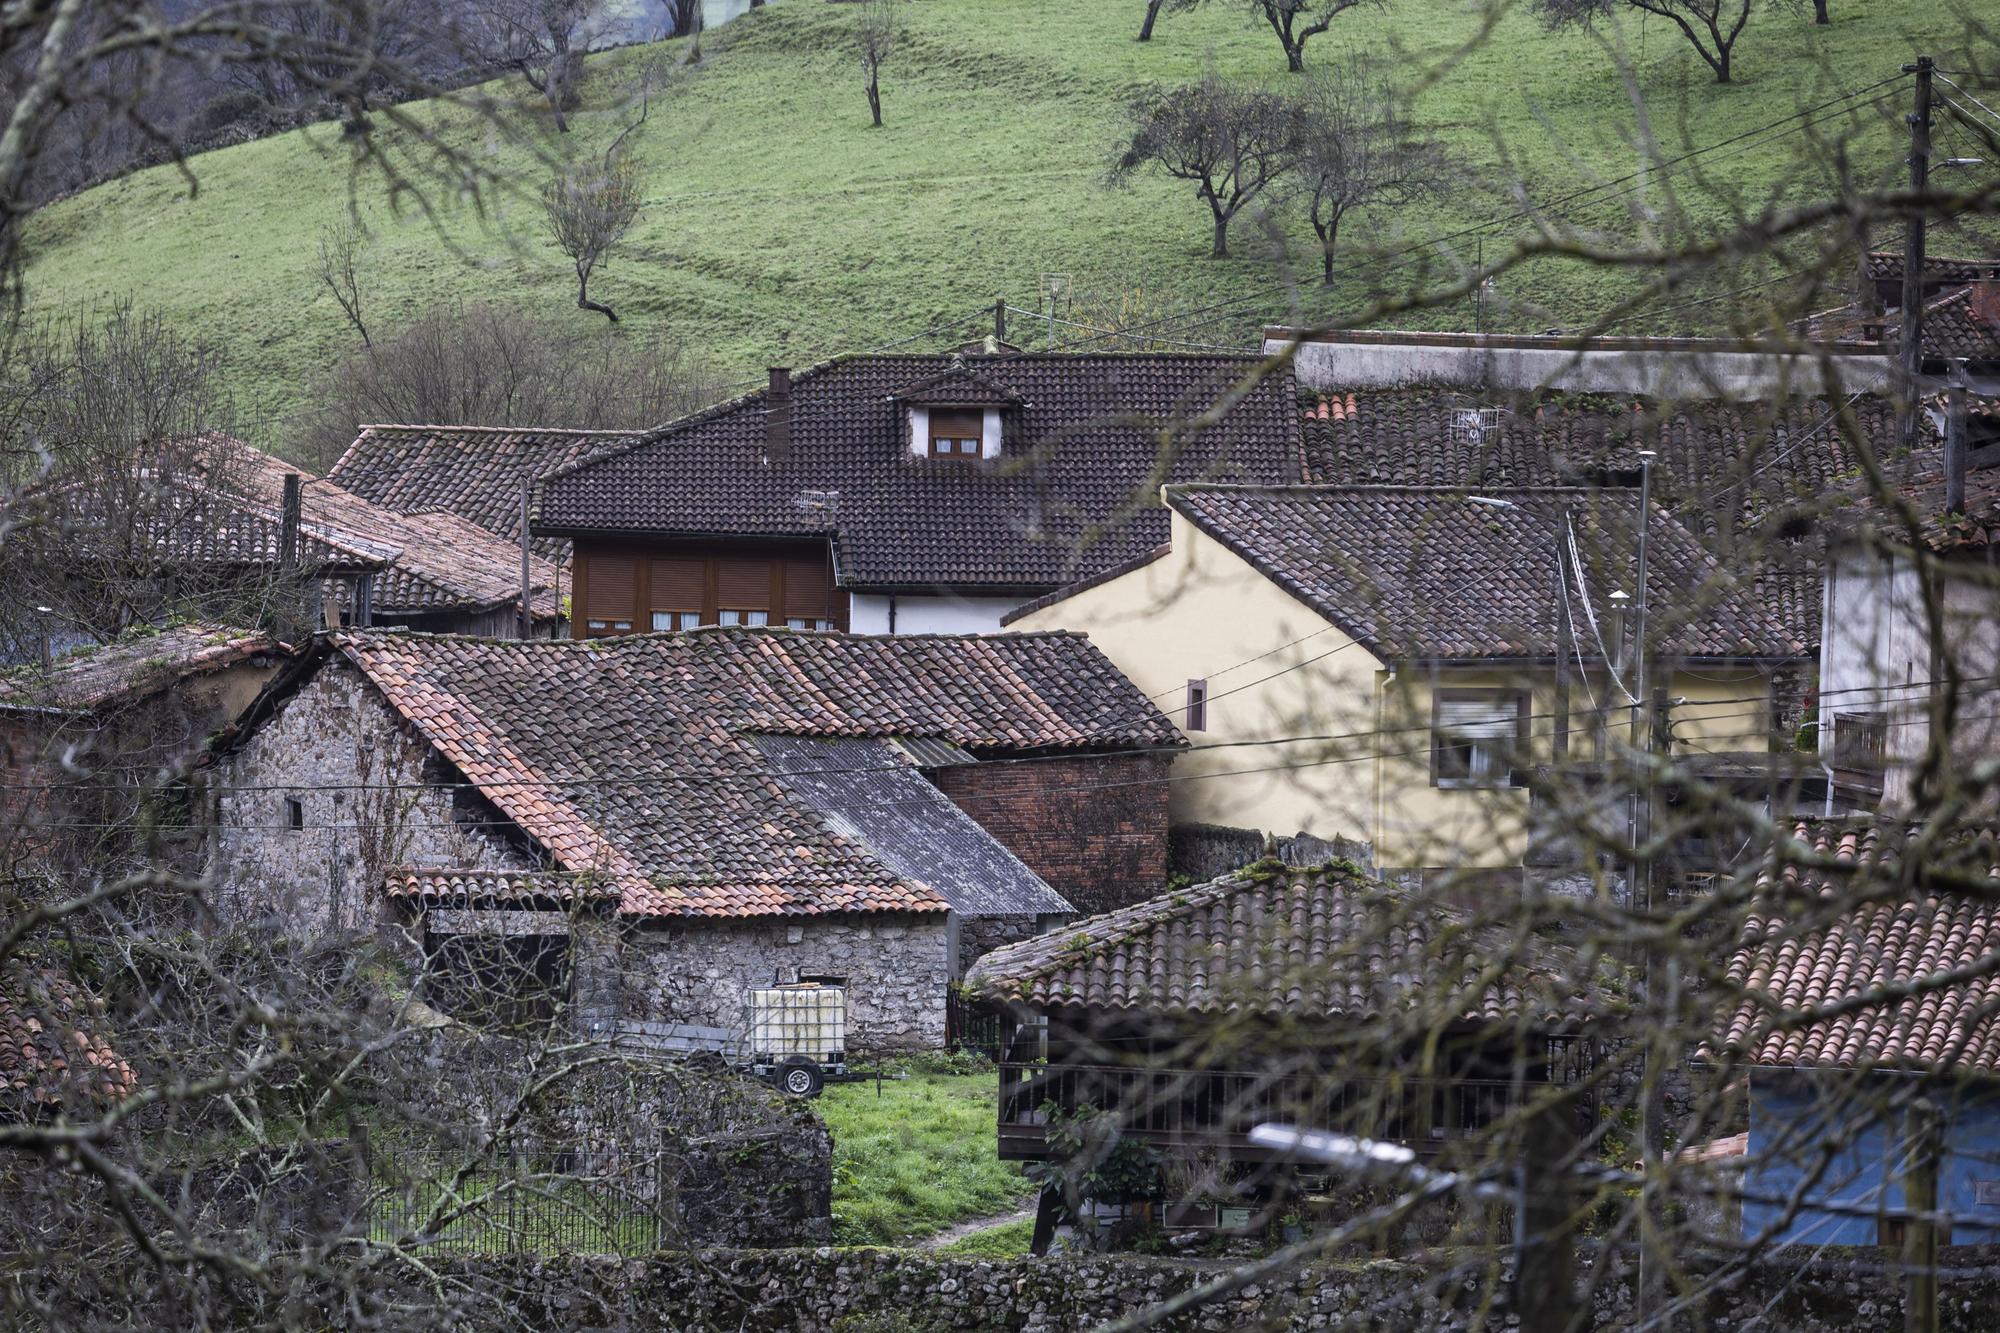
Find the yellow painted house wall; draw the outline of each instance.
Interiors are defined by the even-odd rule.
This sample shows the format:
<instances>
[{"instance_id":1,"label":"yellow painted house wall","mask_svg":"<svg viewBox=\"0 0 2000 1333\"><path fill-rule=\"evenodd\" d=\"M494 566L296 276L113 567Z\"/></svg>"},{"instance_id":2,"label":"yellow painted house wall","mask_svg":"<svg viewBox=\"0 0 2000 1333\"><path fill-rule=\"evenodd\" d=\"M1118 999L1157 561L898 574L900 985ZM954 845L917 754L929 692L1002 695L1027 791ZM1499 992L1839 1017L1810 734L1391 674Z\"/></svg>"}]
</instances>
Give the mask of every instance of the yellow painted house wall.
<instances>
[{"instance_id":1,"label":"yellow painted house wall","mask_svg":"<svg viewBox=\"0 0 2000 1333\"><path fill-rule=\"evenodd\" d=\"M1527 846L1528 791L1509 788L1440 789L1431 783L1430 748L1434 689L1531 687L1531 731L1536 755L1547 755L1555 727L1553 671L1546 665L1524 668L1407 668L1398 672L1181 515L1171 510L1171 550L1153 562L1020 617L1010 630L1081 630L1165 712L1184 726L1187 681L1205 678L1210 690L1207 730L1188 734L1193 749L1175 762L1171 810L1173 820L1366 840L1382 868L1517 866ZM1677 749L1763 751L1770 712L1770 680L1755 668L1705 668L1672 674L1669 694L1688 700L1673 713ZM1570 747L1573 758L1601 754L1589 712L1589 695L1606 704L1615 690L1609 680L1594 674L1588 692L1572 673ZM1629 712L1612 711L1610 726L1629 727Z\"/></svg>"}]
</instances>

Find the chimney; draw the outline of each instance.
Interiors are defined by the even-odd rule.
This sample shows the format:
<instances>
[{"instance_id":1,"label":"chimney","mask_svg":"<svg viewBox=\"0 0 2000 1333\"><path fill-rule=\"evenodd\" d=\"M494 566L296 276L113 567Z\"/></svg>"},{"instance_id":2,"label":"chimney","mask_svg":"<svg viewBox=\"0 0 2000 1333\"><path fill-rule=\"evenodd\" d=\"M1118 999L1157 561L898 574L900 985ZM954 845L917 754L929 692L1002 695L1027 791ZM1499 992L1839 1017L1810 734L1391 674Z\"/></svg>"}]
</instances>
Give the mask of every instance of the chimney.
<instances>
[{"instance_id":1,"label":"chimney","mask_svg":"<svg viewBox=\"0 0 2000 1333\"><path fill-rule=\"evenodd\" d=\"M781 462L789 456L791 441L791 383L789 367L770 367L769 372L769 384L767 393L765 458L768 463Z\"/></svg>"},{"instance_id":2,"label":"chimney","mask_svg":"<svg viewBox=\"0 0 2000 1333\"><path fill-rule=\"evenodd\" d=\"M2000 275L1990 275L1973 281L1970 285L1970 310L1974 320L1990 329L2000 330Z\"/></svg>"},{"instance_id":3,"label":"chimney","mask_svg":"<svg viewBox=\"0 0 2000 1333\"><path fill-rule=\"evenodd\" d=\"M1944 441L1945 509L1948 514L1963 514L1965 510L1965 494L1968 459L1966 438L1967 388L1963 362L1953 361L1950 368L1947 392L1947 410Z\"/></svg>"},{"instance_id":4,"label":"chimney","mask_svg":"<svg viewBox=\"0 0 2000 1333\"><path fill-rule=\"evenodd\" d=\"M288 571L296 567L298 537L301 515L301 477L295 473L288 473L283 479L283 491L279 559L280 568Z\"/></svg>"}]
</instances>

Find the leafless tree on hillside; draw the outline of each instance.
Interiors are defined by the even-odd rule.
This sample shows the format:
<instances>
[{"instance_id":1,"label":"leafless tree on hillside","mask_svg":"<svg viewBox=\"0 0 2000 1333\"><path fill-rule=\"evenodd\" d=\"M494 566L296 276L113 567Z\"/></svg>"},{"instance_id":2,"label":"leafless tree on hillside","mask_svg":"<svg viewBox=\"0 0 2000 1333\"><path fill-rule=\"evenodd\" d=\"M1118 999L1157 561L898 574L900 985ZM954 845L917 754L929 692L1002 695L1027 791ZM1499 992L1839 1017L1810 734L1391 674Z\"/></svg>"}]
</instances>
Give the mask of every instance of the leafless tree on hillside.
<instances>
[{"instance_id":1,"label":"leafless tree on hillside","mask_svg":"<svg viewBox=\"0 0 2000 1333\"><path fill-rule=\"evenodd\" d=\"M619 321L614 309L589 297L589 282L597 266L624 235L637 216L642 200L638 169L631 159L614 151L603 158L567 166L544 187L541 203L548 232L560 249L571 259L578 282L576 307L602 314L612 323Z\"/></svg>"},{"instance_id":2,"label":"leafless tree on hillside","mask_svg":"<svg viewBox=\"0 0 2000 1333\"><path fill-rule=\"evenodd\" d=\"M623 328L614 339L598 325L594 333L567 321L549 321L502 305L438 306L387 332L371 353L359 353L329 370L309 387L306 412L290 438L293 454L323 470L352 442L362 424L388 422L600 429L640 429L682 416L723 396L721 377L684 346L666 335Z\"/></svg>"},{"instance_id":3,"label":"leafless tree on hillside","mask_svg":"<svg viewBox=\"0 0 2000 1333\"><path fill-rule=\"evenodd\" d=\"M1439 148L1409 125L1398 108L1395 90L1382 72L1361 60L1310 72L1295 93L1298 105L1300 144L1296 181L1319 245L1324 283L1333 281L1333 258L1342 224L1352 213L1375 206L1390 208L1449 197L1454 187L1453 173Z\"/></svg>"},{"instance_id":4,"label":"leafless tree on hillside","mask_svg":"<svg viewBox=\"0 0 2000 1333\"><path fill-rule=\"evenodd\" d=\"M1383 8L1388 0L1247 0L1252 15L1263 18L1278 39L1285 54L1289 71L1298 72L1305 68L1305 48L1312 39L1325 33L1337 19L1347 12L1365 4Z\"/></svg>"},{"instance_id":5,"label":"leafless tree on hillside","mask_svg":"<svg viewBox=\"0 0 2000 1333\"><path fill-rule=\"evenodd\" d=\"M880 71L893 54L898 34L897 0L866 0L856 21L855 42L874 128L882 125L880 86Z\"/></svg>"},{"instance_id":6,"label":"leafless tree on hillside","mask_svg":"<svg viewBox=\"0 0 2000 1333\"><path fill-rule=\"evenodd\" d=\"M1716 83L1731 83L1733 51L1752 13L1752 0L1535 0L1535 8L1551 27L1590 27L1621 8L1669 20L1713 71Z\"/></svg>"},{"instance_id":7,"label":"leafless tree on hillside","mask_svg":"<svg viewBox=\"0 0 2000 1333\"><path fill-rule=\"evenodd\" d=\"M347 321L360 336L365 347L373 347L363 316L363 285L360 273L360 255L367 238L357 223L348 218L322 226L317 247L317 276L339 305Z\"/></svg>"},{"instance_id":8,"label":"leafless tree on hillside","mask_svg":"<svg viewBox=\"0 0 2000 1333\"><path fill-rule=\"evenodd\" d=\"M1297 166L1299 127L1295 107L1279 92L1235 86L1211 71L1198 84L1150 93L1134 101L1129 109L1134 133L1111 169L1114 182L1150 167L1195 185L1197 196L1209 207L1213 224L1210 258L1228 258L1228 230L1233 218Z\"/></svg>"},{"instance_id":9,"label":"leafless tree on hillside","mask_svg":"<svg viewBox=\"0 0 2000 1333\"><path fill-rule=\"evenodd\" d=\"M582 71L582 58L591 38L592 24L601 10L600 0L483 0L480 6L484 40L495 64L517 71L525 82L545 99L558 132L568 133L567 113L580 105L578 86Z\"/></svg>"}]
</instances>

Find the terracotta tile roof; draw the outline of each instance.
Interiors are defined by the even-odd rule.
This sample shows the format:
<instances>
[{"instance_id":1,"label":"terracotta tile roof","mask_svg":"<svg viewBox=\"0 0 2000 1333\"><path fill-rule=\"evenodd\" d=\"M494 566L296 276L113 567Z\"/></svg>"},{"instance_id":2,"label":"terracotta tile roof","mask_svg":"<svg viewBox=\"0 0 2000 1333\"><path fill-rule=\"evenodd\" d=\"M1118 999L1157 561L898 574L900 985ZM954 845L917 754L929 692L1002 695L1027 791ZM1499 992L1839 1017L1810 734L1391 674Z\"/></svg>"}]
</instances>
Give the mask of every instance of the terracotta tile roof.
<instances>
[{"instance_id":1,"label":"terracotta tile roof","mask_svg":"<svg viewBox=\"0 0 2000 1333\"><path fill-rule=\"evenodd\" d=\"M1965 551L1980 553L2000 542L2000 467L1971 468L1966 474L1965 513L1954 515L1946 511L1943 454L1941 447L1927 446L1896 462L1886 477L1896 496L1913 509L1920 523L1919 538L1934 552ZM1908 545L1911 536L1906 517L1897 507L1884 503L1881 493L1867 479L1854 479L1836 490L1829 505L1829 527L1851 537L1867 535L1891 545Z\"/></svg>"},{"instance_id":2,"label":"terracotta tile roof","mask_svg":"<svg viewBox=\"0 0 2000 1333\"><path fill-rule=\"evenodd\" d=\"M187 678L230 667L257 657L289 655L290 649L266 633L197 622L137 630L114 642L80 649L57 659L46 672L37 664L0 670L0 708L96 712L151 696Z\"/></svg>"},{"instance_id":3,"label":"terracotta tile roof","mask_svg":"<svg viewBox=\"0 0 2000 1333\"><path fill-rule=\"evenodd\" d=\"M519 601L519 547L452 513L399 514L349 492L330 481L302 476L298 561L303 569L331 574L373 571L375 610L387 615L494 609ZM144 523L135 525L134 540L144 544L135 554L167 566L275 567L281 558L283 482L300 469L238 440L209 436L202 472L157 478L147 490ZM537 557L530 571L537 617L557 617L567 578L559 565ZM83 532L104 530L90 494L74 488L53 493L63 516Z\"/></svg>"},{"instance_id":4,"label":"terracotta tile roof","mask_svg":"<svg viewBox=\"0 0 2000 1333\"><path fill-rule=\"evenodd\" d=\"M327 478L355 495L405 515L446 510L512 542L519 541L523 485L580 457L637 437L636 433L539 428L396 425L368 425L327 473ZM560 559L565 542L543 542L543 554Z\"/></svg>"},{"instance_id":5,"label":"terracotta tile roof","mask_svg":"<svg viewBox=\"0 0 2000 1333\"><path fill-rule=\"evenodd\" d=\"M373 604L383 613L492 609L519 601L520 547L454 513L439 510L402 514L368 500L327 479L306 478L301 493L301 532L388 554L387 567L376 579ZM281 513L284 478L298 469L242 442L230 441L235 453L224 476L235 491L264 505L273 518ZM559 615L559 600L566 586L562 568L543 557L531 559L530 578L540 619Z\"/></svg>"},{"instance_id":6,"label":"terracotta tile roof","mask_svg":"<svg viewBox=\"0 0 2000 1333\"><path fill-rule=\"evenodd\" d=\"M1483 934L1465 930L1452 911L1406 895L1339 865L1301 869L1265 862L1200 886L1171 893L997 950L981 959L967 976L967 988L986 999L1043 1008L1070 1006L1173 1014L1268 1013L1318 1018L1367 1017L1429 1006L1453 1021L1497 1021L1559 1011L1570 960L1551 948L1538 967L1492 983L1481 980Z\"/></svg>"},{"instance_id":7,"label":"terracotta tile roof","mask_svg":"<svg viewBox=\"0 0 2000 1333\"><path fill-rule=\"evenodd\" d=\"M1996 261L1926 254L1923 267L1925 281L1969 282L1994 268ZM1901 281L1905 271L1905 254L1901 251L1871 251L1867 257L1867 274L1870 279L1878 281Z\"/></svg>"},{"instance_id":8,"label":"terracotta tile roof","mask_svg":"<svg viewBox=\"0 0 2000 1333\"><path fill-rule=\"evenodd\" d=\"M789 453L765 463L767 400L763 389L665 427L639 444L605 451L553 472L541 485L535 530L557 536L592 532L832 538L842 583L851 588L939 587L1033 593L1053 588L1150 550L1166 539L1167 515L1154 503L1163 425L1206 407L1259 363L1255 356L1009 355L981 359L972 374L1027 401L1009 409L1006 453L991 463L913 457L904 407L894 397L952 369L947 356L863 356L838 360L800 372L791 380ZM1260 383L1219 424L1188 443L1166 470L1172 480L1214 479L1269 483L1295 480L1298 426L1294 384L1289 371Z\"/></svg>"},{"instance_id":9,"label":"terracotta tile roof","mask_svg":"<svg viewBox=\"0 0 2000 1333\"><path fill-rule=\"evenodd\" d=\"M1169 504L1384 660L1549 657L1555 652L1557 541L1566 514L1574 519L1590 600L1601 624L1609 616L1611 591L1635 592L1637 491L1572 489L1494 490L1482 494L1505 505L1481 504L1457 490L1407 487L1331 487L1261 488L1193 486L1168 489ZM1803 658L1807 649L1680 524L1656 507L1650 522L1649 576L1656 592L1648 632L1657 649L1681 657ZM1571 596L1583 600L1572 571Z\"/></svg>"},{"instance_id":10,"label":"terracotta tile roof","mask_svg":"<svg viewBox=\"0 0 2000 1333\"><path fill-rule=\"evenodd\" d=\"M437 904L489 905L543 902L565 903L619 900L619 890L600 876L552 871L507 871L394 867L384 873L384 891L391 897Z\"/></svg>"},{"instance_id":11,"label":"terracotta tile roof","mask_svg":"<svg viewBox=\"0 0 2000 1333\"><path fill-rule=\"evenodd\" d=\"M1758 909L1746 920L1741 945L1728 965L1729 982L1744 993L1717 1032L1715 1047L1756 1065L1782 1067L1965 1069L2000 1075L2000 887L2000 861L1990 831L1915 855L1921 828L1824 821L1798 824L1793 846L1780 848L1780 872L1760 879ZM1949 887L1953 876L1987 887L1969 893ZM1831 864L1833 870L1798 864L1806 858Z\"/></svg>"},{"instance_id":12,"label":"terracotta tile roof","mask_svg":"<svg viewBox=\"0 0 2000 1333\"><path fill-rule=\"evenodd\" d=\"M2000 305L1979 288L1966 285L1936 298L1924 308L1921 338L1925 358L1956 359L1986 362L2000 359ZM1892 338L1892 343L1899 345L1900 338Z\"/></svg>"},{"instance_id":13,"label":"terracotta tile roof","mask_svg":"<svg viewBox=\"0 0 2000 1333\"><path fill-rule=\"evenodd\" d=\"M555 870L601 874L620 890L620 911L629 915L754 915L944 910L946 900L929 885L896 875L862 843L842 833L782 781L782 769L757 746L756 736L933 737L984 755L1178 746L1173 726L1082 636L1064 634L871 638L765 629L708 629L592 642L495 640L387 632L346 632L330 639L480 792L542 848Z\"/></svg>"},{"instance_id":14,"label":"terracotta tile roof","mask_svg":"<svg viewBox=\"0 0 2000 1333\"><path fill-rule=\"evenodd\" d=\"M129 1095L138 1088L135 1072L98 1030L94 1000L80 985L56 968L11 963L0 975L0 1117L31 1118L83 1102L101 1102Z\"/></svg>"}]
</instances>

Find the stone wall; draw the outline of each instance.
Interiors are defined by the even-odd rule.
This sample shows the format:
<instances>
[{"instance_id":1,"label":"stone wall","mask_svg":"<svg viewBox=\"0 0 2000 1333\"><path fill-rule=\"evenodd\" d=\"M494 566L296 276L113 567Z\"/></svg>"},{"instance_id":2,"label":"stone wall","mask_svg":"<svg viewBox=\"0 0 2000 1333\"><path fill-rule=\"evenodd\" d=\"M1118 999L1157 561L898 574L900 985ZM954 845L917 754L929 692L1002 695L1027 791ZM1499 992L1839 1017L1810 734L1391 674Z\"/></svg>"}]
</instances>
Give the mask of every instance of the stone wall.
<instances>
[{"instance_id":1,"label":"stone wall","mask_svg":"<svg viewBox=\"0 0 2000 1333\"><path fill-rule=\"evenodd\" d=\"M1058 928L1071 918L1063 916L1005 915L1000 916L961 918L958 923L958 969L955 976L962 978L967 970L981 957L1007 944L1034 937Z\"/></svg>"},{"instance_id":2,"label":"stone wall","mask_svg":"<svg viewBox=\"0 0 2000 1333\"><path fill-rule=\"evenodd\" d=\"M482 1294L524 1326L558 1332L635 1326L707 1333L753 1328L815 1333L1068 1333L1097 1326L1228 1272L1226 1265L1129 1256L991 1261L922 1252L825 1248L665 1254L640 1262L576 1259L445 1265L461 1288L456 1309L437 1309L439 1328L479 1325ZM1505 1271L1477 1262L1449 1280L1416 1264L1380 1260L1339 1262L1263 1281L1160 1326L1169 1333L1314 1333L1336 1329L1419 1331L1508 1326ZM1823 1253L1811 1268L1774 1255L1772 1262L1701 1281L1717 1265L1694 1261L1689 1275L1706 1288L1676 1327L1788 1333L1840 1333L1902 1327L1900 1283L1879 1273L1882 1250ZM1941 1280L1942 1333L1985 1333L2000 1295L2000 1277L1990 1250L1948 1252ZM1592 1330L1632 1327L1631 1274L1611 1274L1594 1289Z\"/></svg>"},{"instance_id":3,"label":"stone wall","mask_svg":"<svg viewBox=\"0 0 2000 1333\"><path fill-rule=\"evenodd\" d=\"M621 1009L627 1018L733 1027L743 1026L749 989L804 976L838 976L848 983L848 1045L854 1051L930 1048L943 1044L949 960L946 916L937 913L853 915L780 919L742 919L646 925L630 934L622 961Z\"/></svg>"},{"instance_id":4,"label":"stone wall","mask_svg":"<svg viewBox=\"0 0 2000 1333\"><path fill-rule=\"evenodd\" d=\"M1287 837L1271 837L1255 829L1196 823L1175 824L1170 831L1170 870L1173 876L1200 884L1225 875L1272 855L1287 865L1309 867L1345 859L1366 867L1372 866L1372 851L1367 843L1339 837L1329 840L1301 832Z\"/></svg>"},{"instance_id":5,"label":"stone wall","mask_svg":"<svg viewBox=\"0 0 2000 1333\"><path fill-rule=\"evenodd\" d=\"M214 830L209 863L219 911L227 919L262 922L298 938L371 928L385 918L380 887L383 871L392 865L508 869L535 867L501 835L498 816L456 787L422 787L432 747L410 731L355 667L331 656L250 739L218 765L209 781Z\"/></svg>"},{"instance_id":6,"label":"stone wall","mask_svg":"<svg viewBox=\"0 0 2000 1333\"><path fill-rule=\"evenodd\" d=\"M1166 887L1170 755L1099 756L954 766L933 774L938 787L1083 914L1101 913L1157 895Z\"/></svg>"}]
</instances>

